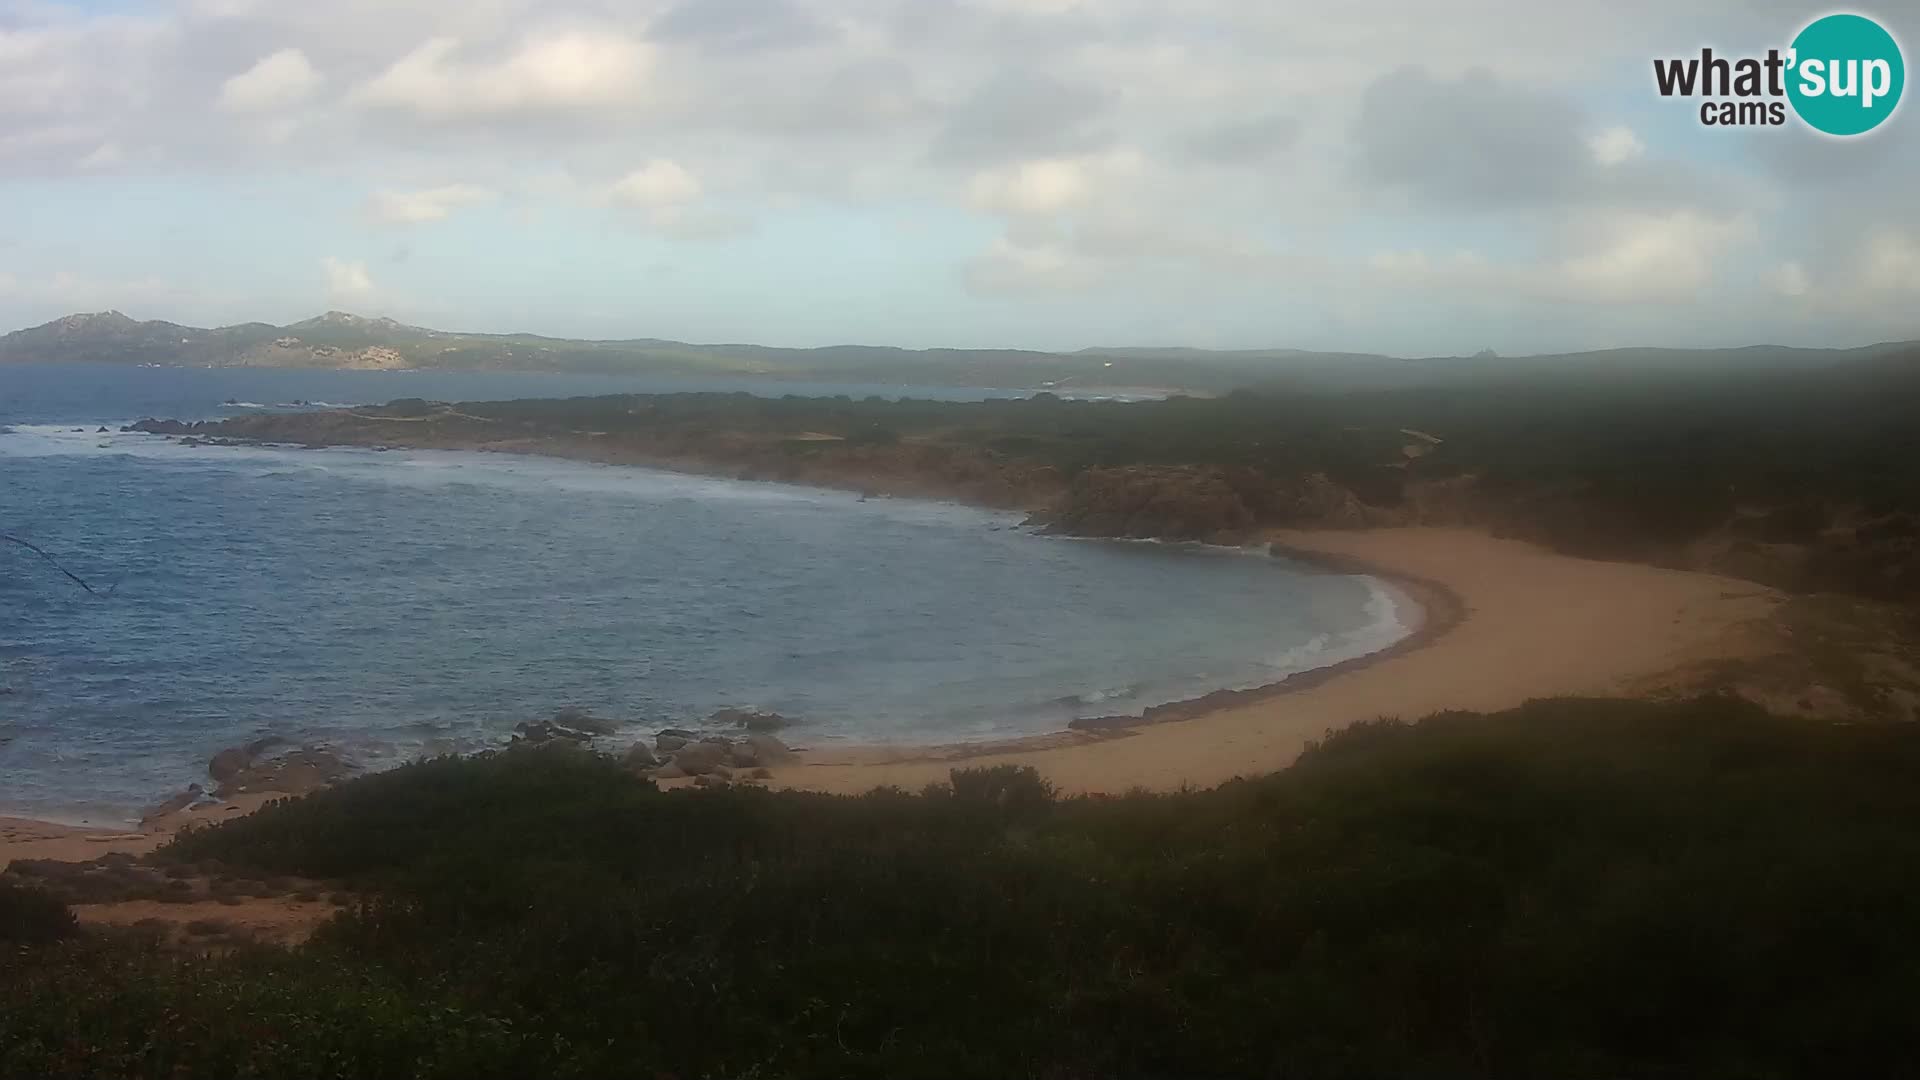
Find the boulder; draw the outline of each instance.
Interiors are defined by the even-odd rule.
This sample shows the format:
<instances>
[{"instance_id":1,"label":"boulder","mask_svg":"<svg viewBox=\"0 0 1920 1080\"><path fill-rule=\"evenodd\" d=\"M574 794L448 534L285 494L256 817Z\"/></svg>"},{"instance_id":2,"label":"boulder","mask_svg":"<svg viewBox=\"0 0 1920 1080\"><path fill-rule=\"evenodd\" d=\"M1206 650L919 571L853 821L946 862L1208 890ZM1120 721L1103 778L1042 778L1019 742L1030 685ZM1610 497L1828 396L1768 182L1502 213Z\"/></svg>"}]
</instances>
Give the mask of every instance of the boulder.
<instances>
[{"instance_id":1,"label":"boulder","mask_svg":"<svg viewBox=\"0 0 1920 1080\"><path fill-rule=\"evenodd\" d=\"M557 726L594 736L608 735L617 730L618 726L614 721L594 716L587 708L576 706L567 706L556 710L551 722Z\"/></svg>"},{"instance_id":2,"label":"boulder","mask_svg":"<svg viewBox=\"0 0 1920 1080\"><path fill-rule=\"evenodd\" d=\"M655 746L660 754L670 754L687 746L690 740L680 735L663 732L656 737Z\"/></svg>"},{"instance_id":3,"label":"boulder","mask_svg":"<svg viewBox=\"0 0 1920 1080\"><path fill-rule=\"evenodd\" d=\"M208 773L215 782L223 784L244 771L252 762L256 754L245 747L230 747L217 753L209 762Z\"/></svg>"},{"instance_id":4,"label":"boulder","mask_svg":"<svg viewBox=\"0 0 1920 1080\"><path fill-rule=\"evenodd\" d=\"M185 434L193 430L189 425L176 420L161 420L147 418L132 424L124 426L119 430L123 432L140 432L152 434L175 435Z\"/></svg>"},{"instance_id":5,"label":"boulder","mask_svg":"<svg viewBox=\"0 0 1920 1080\"><path fill-rule=\"evenodd\" d=\"M688 744L674 754L673 763L688 774L697 776L711 773L730 760L730 747L712 743L701 742Z\"/></svg>"},{"instance_id":6,"label":"boulder","mask_svg":"<svg viewBox=\"0 0 1920 1080\"><path fill-rule=\"evenodd\" d=\"M792 763L798 759L793 750L775 736L763 734L753 734L746 737L742 745L751 750L752 756L752 764L762 766L772 766Z\"/></svg>"},{"instance_id":7,"label":"boulder","mask_svg":"<svg viewBox=\"0 0 1920 1080\"><path fill-rule=\"evenodd\" d=\"M741 728L754 732L761 732L778 730L788 725L791 721L777 713L773 712L727 708L716 711L708 718L711 725Z\"/></svg>"},{"instance_id":8,"label":"boulder","mask_svg":"<svg viewBox=\"0 0 1920 1080\"><path fill-rule=\"evenodd\" d=\"M200 784L190 784L185 791L152 807L142 815L141 821L143 825L155 819L183 810L197 802L204 792Z\"/></svg>"},{"instance_id":9,"label":"boulder","mask_svg":"<svg viewBox=\"0 0 1920 1080\"><path fill-rule=\"evenodd\" d=\"M589 733L560 725L550 721L542 721L521 722L514 727L519 738L530 744L540 745L559 740L569 740L575 742L585 742L594 737Z\"/></svg>"},{"instance_id":10,"label":"boulder","mask_svg":"<svg viewBox=\"0 0 1920 1080\"><path fill-rule=\"evenodd\" d=\"M644 769L656 767L660 762L656 755L643 743L636 743L626 751L622 758L622 764L631 769Z\"/></svg>"},{"instance_id":11,"label":"boulder","mask_svg":"<svg viewBox=\"0 0 1920 1080\"><path fill-rule=\"evenodd\" d=\"M647 775L656 780L668 780L686 778L689 774L675 764L670 763L659 768L653 770Z\"/></svg>"},{"instance_id":12,"label":"boulder","mask_svg":"<svg viewBox=\"0 0 1920 1080\"><path fill-rule=\"evenodd\" d=\"M353 765L329 750L307 746L268 761L255 760L220 784L220 794L250 791L294 795L304 794L327 786L350 775L354 770Z\"/></svg>"},{"instance_id":13,"label":"boulder","mask_svg":"<svg viewBox=\"0 0 1920 1080\"><path fill-rule=\"evenodd\" d=\"M253 741L247 744L245 749L248 754L255 757L270 750L286 744L287 740L281 737L270 735Z\"/></svg>"}]
</instances>

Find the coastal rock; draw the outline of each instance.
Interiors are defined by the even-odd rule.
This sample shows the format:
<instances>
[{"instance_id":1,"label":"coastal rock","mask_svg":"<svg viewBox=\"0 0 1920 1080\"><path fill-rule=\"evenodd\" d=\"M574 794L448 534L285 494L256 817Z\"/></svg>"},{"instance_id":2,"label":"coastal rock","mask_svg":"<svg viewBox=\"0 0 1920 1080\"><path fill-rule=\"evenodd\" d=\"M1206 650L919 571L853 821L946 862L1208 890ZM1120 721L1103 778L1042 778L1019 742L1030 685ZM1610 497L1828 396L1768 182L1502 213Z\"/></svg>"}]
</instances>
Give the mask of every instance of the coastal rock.
<instances>
[{"instance_id":1,"label":"coastal rock","mask_svg":"<svg viewBox=\"0 0 1920 1080\"><path fill-rule=\"evenodd\" d=\"M589 733L543 720L544 721L521 722L515 726L516 741L523 740L528 744L541 745L560 740L582 743L590 740L593 736Z\"/></svg>"},{"instance_id":2,"label":"coastal rock","mask_svg":"<svg viewBox=\"0 0 1920 1080\"><path fill-rule=\"evenodd\" d=\"M130 432L169 435L182 435L193 431L193 426L177 420L160 420L149 417L125 426L120 429L123 433Z\"/></svg>"},{"instance_id":3,"label":"coastal rock","mask_svg":"<svg viewBox=\"0 0 1920 1080\"><path fill-rule=\"evenodd\" d=\"M712 773L715 769L724 765L731 757L731 746L705 742L687 744L676 753L671 762L688 774L697 776Z\"/></svg>"},{"instance_id":4,"label":"coastal rock","mask_svg":"<svg viewBox=\"0 0 1920 1080\"><path fill-rule=\"evenodd\" d=\"M224 784L247 769L257 755L245 747L230 747L215 754L208 764L208 774L217 784Z\"/></svg>"},{"instance_id":5,"label":"coastal rock","mask_svg":"<svg viewBox=\"0 0 1920 1080\"><path fill-rule=\"evenodd\" d=\"M626 751L622 758L622 764L630 769L648 769L656 767L660 764L658 757L643 743L636 743Z\"/></svg>"},{"instance_id":6,"label":"coastal rock","mask_svg":"<svg viewBox=\"0 0 1920 1080\"><path fill-rule=\"evenodd\" d=\"M1028 522L1048 532L1069 535L1168 539L1232 543L1243 539L1254 526L1257 518L1225 470L1166 466L1126 466L1085 469L1053 505L1033 515Z\"/></svg>"},{"instance_id":7,"label":"coastal rock","mask_svg":"<svg viewBox=\"0 0 1920 1080\"><path fill-rule=\"evenodd\" d=\"M245 750L251 757L256 757L280 746L286 745L287 740L277 735L269 735L246 744Z\"/></svg>"},{"instance_id":8,"label":"coastal rock","mask_svg":"<svg viewBox=\"0 0 1920 1080\"><path fill-rule=\"evenodd\" d=\"M267 761L254 761L222 783L218 789L220 794L243 792L268 792L290 795L301 795L330 785L352 774L355 766L331 751L313 747L299 749Z\"/></svg>"},{"instance_id":9,"label":"coastal rock","mask_svg":"<svg viewBox=\"0 0 1920 1080\"><path fill-rule=\"evenodd\" d=\"M663 732L656 736L655 745L658 752L662 754L670 754L679 750L688 745L690 741L688 737L673 733Z\"/></svg>"},{"instance_id":10,"label":"coastal rock","mask_svg":"<svg viewBox=\"0 0 1920 1080\"><path fill-rule=\"evenodd\" d=\"M775 712L727 708L716 711L708 718L711 725L742 728L751 732L770 732L786 727L790 722L787 718Z\"/></svg>"},{"instance_id":11,"label":"coastal rock","mask_svg":"<svg viewBox=\"0 0 1920 1080\"><path fill-rule=\"evenodd\" d=\"M664 780L683 779L689 775L685 770L674 764L670 763L659 768L652 770L649 774L650 778L657 780Z\"/></svg>"},{"instance_id":12,"label":"coastal rock","mask_svg":"<svg viewBox=\"0 0 1920 1080\"><path fill-rule=\"evenodd\" d=\"M141 817L141 824L144 825L154 820L185 809L195 803L202 797L204 790L199 784L190 784L186 790L148 809Z\"/></svg>"},{"instance_id":13,"label":"coastal rock","mask_svg":"<svg viewBox=\"0 0 1920 1080\"><path fill-rule=\"evenodd\" d=\"M596 736L612 734L619 727L614 721L594 716L587 708L576 706L566 706L557 710L552 718L551 723L557 727Z\"/></svg>"},{"instance_id":14,"label":"coastal rock","mask_svg":"<svg viewBox=\"0 0 1920 1080\"><path fill-rule=\"evenodd\" d=\"M706 788L721 788L729 786L729 781L717 775L707 774L694 777L694 784L699 787Z\"/></svg>"},{"instance_id":15,"label":"coastal rock","mask_svg":"<svg viewBox=\"0 0 1920 1080\"><path fill-rule=\"evenodd\" d=\"M752 765L767 766L789 764L797 760L797 756L789 746L775 736L764 734L753 734L746 737L741 746L750 752Z\"/></svg>"}]
</instances>

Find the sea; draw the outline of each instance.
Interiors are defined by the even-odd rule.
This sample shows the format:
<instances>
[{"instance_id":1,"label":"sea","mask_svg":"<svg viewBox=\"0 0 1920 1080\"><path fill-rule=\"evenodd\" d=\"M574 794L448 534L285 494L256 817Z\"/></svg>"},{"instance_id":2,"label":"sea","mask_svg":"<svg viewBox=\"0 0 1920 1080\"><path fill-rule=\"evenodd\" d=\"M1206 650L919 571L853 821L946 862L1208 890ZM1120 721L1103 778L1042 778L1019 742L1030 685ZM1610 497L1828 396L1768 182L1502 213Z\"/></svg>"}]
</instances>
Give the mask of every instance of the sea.
<instances>
[{"instance_id":1,"label":"sea","mask_svg":"<svg viewBox=\"0 0 1920 1080\"><path fill-rule=\"evenodd\" d=\"M1375 578L1322 572L1257 552L1192 545L1048 538L1022 527L1019 515L959 505L526 456L465 452L198 446L117 429L141 417L204 419L268 409L322 408L411 397L470 400L701 390L958 399L1019 396L1031 390L722 382L605 376L153 368L73 364L0 366L0 530L46 552L0 541L0 814L93 824L123 823L198 780L215 751L266 736L332 749L365 768L504 745L516 725L576 705L620 724L612 746L672 726L699 728L718 708L765 708L790 718L793 745L920 744L1002 739L1058 731L1076 718L1126 714L1219 689L1252 687L1382 649L1409 633L1400 600Z\"/></svg>"}]
</instances>

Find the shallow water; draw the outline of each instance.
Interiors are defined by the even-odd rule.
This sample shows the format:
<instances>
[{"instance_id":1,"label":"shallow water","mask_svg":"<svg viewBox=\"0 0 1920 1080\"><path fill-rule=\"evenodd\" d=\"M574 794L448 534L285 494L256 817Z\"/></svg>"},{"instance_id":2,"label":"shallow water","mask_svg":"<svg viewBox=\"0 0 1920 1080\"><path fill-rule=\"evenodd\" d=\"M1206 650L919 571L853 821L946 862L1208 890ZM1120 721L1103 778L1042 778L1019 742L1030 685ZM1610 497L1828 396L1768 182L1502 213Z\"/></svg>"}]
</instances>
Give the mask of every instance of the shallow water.
<instances>
[{"instance_id":1,"label":"shallow water","mask_svg":"<svg viewBox=\"0 0 1920 1080\"><path fill-rule=\"evenodd\" d=\"M500 743L518 722L572 703L627 722L632 733L696 721L723 706L759 706L800 719L791 741L925 742L1006 737L1056 730L1075 717L1131 712L1224 687L1256 685L1383 647L1404 633L1388 593L1369 578L1314 573L1268 557L1187 546L1041 539L1017 528L1017 517L974 508L538 458L455 452L188 447L155 436L94 432L146 414L217 415L224 401L383 400L395 377L378 373L142 372L135 382L0 367L0 525L41 545L110 596L92 597L20 547L0 549L0 810L94 821L121 818L201 777L213 751L266 733L334 746L368 765ZM426 395L477 398L489 387L447 384ZM559 383L515 392L586 393Z\"/></svg>"}]
</instances>

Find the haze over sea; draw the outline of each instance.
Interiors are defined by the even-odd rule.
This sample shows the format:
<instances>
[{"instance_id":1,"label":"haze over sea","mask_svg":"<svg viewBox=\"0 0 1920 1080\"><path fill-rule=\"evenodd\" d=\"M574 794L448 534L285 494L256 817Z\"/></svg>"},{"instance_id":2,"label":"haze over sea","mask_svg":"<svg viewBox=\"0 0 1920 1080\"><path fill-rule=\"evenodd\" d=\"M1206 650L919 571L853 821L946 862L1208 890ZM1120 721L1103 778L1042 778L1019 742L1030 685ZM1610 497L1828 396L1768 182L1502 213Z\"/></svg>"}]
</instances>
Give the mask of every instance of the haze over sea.
<instances>
[{"instance_id":1,"label":"haze over sea","mask_svg":"<svg viewBox=\"0 0 1920 1080\"><path fill-rule=\"evenodd\" d=\"M964 741L1047 733L1078 717L1125 713L1227 687L1251 686L1383 648L1403 634L1390 594L1370 578L1313 573L1279 560L1219 549L1042 538L1018 527L1019 516L953 505L493 453L198 447L116 429L143 416L201 419L296 402L346 404L413 396L457 400L701 389L901 396L903 387L707 383L593 376L69 367L0 366L0 527L44 547L110 596L92 597L21 546L0 545L0 812L96 822L123 819L205 777L205 761L219 749L266 735L330 747L366 766L505 743L515 724L575 704L622 722L630 739L731 706L769 708L796 719L792 744ZM1025 391L912 388L914 397L981 398Z\"/></svg>"}]
</instances>

